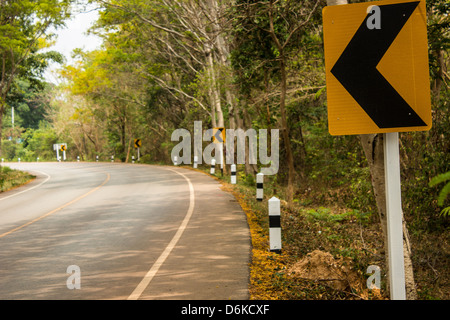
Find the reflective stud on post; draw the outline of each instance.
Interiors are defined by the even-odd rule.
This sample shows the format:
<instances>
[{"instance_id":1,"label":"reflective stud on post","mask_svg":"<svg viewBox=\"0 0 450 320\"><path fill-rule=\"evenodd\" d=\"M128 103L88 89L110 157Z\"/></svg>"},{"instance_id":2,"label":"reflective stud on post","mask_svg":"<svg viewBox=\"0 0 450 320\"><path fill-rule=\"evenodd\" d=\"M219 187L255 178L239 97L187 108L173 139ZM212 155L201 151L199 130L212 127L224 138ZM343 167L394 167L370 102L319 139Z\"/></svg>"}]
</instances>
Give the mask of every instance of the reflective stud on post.
<instances>
[{"instance_id":1,"label":"reflective stud on post","mask_svg":"<svg viewBox=\"0 0 450 320\"><path fill-rule=\"evenodd\" d=\"M272 252L281 253L282 246L281 237L281 230L280 201L277 197L273 197L268 201L269 213L269 229L270 251Z\"/></svg>"},{"instance_id":2,"label":"reflective stud on post","mask_svg":"<svg viewBox=\"0 0 450 320\"><path fill-rule=\"evenodd\" d=\"M257 187L256 193L256 197L257 201L262 201L263 199L263 188L264 174L262 173L258 173L256 176L256 189Z\"/></svg>"}]
</instances>

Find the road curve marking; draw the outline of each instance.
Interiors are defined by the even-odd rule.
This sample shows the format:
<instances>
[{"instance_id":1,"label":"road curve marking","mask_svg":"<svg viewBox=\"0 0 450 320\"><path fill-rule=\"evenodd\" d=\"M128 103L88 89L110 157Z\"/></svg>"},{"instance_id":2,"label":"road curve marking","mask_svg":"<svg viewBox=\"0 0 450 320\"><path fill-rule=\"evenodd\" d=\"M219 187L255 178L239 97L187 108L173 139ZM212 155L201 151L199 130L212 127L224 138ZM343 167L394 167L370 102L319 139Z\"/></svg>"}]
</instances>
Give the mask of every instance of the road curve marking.
<instances>
[{"instance_id":1,"label":"road curve marking","mask_svg":"<svg viewBox=\"0 0 450 320\"><path fill-rule=\"evenodd\" d=\"M68 206L75 203L96 191L106 184L109 180L110 179L110 175L108 172L105 180L99 185L93 189L88 192L65 204L53 210L22 225L13 229L2 234L0 234L0 238L4 237L12 233L32 224L44 218L49 216L54 213L59 211Z\"/></svg>"},{"instance_id":2,"label":"road curve marking","mask_svg":"<svg viewBox=\"0 0 450 320\"><path fill-rule=\"evenodd\" d=\"M171 240L162 253L138 285L127 299L128 300L137 300L148 286L162 265L170 254L173 249L176 245L187 226L191 217L193 213L195 202L194 188L192 183L190 179L184 174L172 169L166 169L176 173L180 175L188 182L190 193L190 201L188 210L185 217L182 222L176 233Z\"/></svg>"},{"instance_id":3,"label":"road curve marking","mask_svg":"<svg viewBox=\"0 0 450 320\"><path fill-rule=\"evenodd\" d=\"M35 170L32 171L34 171L42 174L47 176L47 178L42 182L37 185L27 189L13 194L5 197L0 198L0 201L16 196L25 192L27 192L36 188L47 182L51 178L50 175L47 174L43 172Z\"/></svg>"}]
</instances>

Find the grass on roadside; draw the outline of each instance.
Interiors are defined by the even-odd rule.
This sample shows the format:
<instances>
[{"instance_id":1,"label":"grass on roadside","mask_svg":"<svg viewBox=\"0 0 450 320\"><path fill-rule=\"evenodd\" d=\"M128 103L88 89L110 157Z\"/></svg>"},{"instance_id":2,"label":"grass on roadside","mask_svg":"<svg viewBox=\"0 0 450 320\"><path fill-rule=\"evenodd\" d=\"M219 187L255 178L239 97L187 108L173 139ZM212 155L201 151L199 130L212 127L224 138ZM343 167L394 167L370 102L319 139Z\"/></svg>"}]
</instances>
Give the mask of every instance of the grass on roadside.
<instances>
[{"instance_id":1,"label":"grass on roadside","mask_svg":"<svg viewBox=\"0 0 450 320\"><path fill-rule=\"evenodd\" d=\"M0 193L1 193L28 183L32 181L36 177L28 173L17 170L12 169L6 166L0 166Z\"/></svg>"}]
</instances>

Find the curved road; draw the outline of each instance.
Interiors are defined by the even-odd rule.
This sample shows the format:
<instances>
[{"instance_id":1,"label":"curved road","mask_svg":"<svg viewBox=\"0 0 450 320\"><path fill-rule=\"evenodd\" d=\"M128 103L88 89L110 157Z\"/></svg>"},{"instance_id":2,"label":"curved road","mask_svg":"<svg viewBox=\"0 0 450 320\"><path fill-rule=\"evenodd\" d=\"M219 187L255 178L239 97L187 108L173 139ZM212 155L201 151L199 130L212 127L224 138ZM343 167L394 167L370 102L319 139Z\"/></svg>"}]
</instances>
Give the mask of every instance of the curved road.
<instances>
[{"instance_id":1,"label":"curved road","mask_svg":"<svg viewBox=\"0 0 450 320\"><path fill-rule=\"evenodd\" d=\"M8 163L10 167L34 173L38 178L25 186L0 194L0 299L244 299L248 299L248 288L250 249L250 237L245 215L233 196L221 190L217 181L200 172L174 167L109 163L76 163Z\"/></svg>"}]
</instances>

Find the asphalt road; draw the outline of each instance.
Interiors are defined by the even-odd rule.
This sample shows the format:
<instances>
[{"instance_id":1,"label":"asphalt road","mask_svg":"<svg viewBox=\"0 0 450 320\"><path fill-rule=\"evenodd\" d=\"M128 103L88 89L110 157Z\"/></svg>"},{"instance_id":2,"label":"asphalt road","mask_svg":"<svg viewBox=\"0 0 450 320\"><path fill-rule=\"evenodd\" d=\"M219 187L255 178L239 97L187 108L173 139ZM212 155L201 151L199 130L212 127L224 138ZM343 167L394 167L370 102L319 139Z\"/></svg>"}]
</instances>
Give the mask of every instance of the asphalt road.
<instances>
[{"instance_id":1,"label":"asphalt road","mask_svg":"<svg viewBox=\"0 0 450 320\"><path fill-rule=\"evenodd\" d=\"M192 170L174 167L111 163L74 163L12 163L4 165L34 173L38 178L25 186L0 194L0 299L192 299L196 300L219 299L248 299L249 264L251 242L245 215L233 196L221 190L218 182L205 174Z\"/></svg>"}]
</instances>

